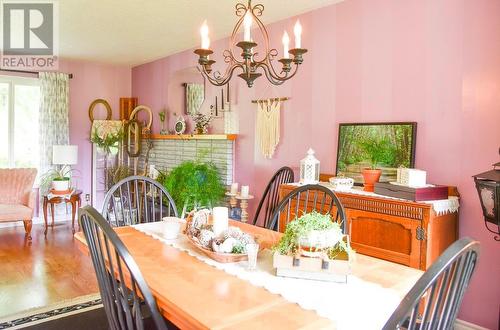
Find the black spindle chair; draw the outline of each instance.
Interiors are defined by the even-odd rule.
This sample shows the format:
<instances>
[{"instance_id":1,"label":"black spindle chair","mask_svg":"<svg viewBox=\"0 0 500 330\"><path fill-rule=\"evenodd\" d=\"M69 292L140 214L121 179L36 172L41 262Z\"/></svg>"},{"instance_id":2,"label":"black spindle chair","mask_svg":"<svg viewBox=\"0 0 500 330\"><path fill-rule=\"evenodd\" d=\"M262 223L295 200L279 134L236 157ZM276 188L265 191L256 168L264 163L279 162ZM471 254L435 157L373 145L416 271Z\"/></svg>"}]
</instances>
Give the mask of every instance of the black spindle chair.
<instances>
[{"instance_id":1,"label":"black spindle chair","mask_svg":"<svg viewBox=\"0 0 500 330\"><path fill-rule=\"evenodd\" d=\"M478 260L480 250L478 242L466 237L455 242L441 255L421 277L405 297L384 326L384 330L402 329L417 330L437 330L452 329L465 292Z\"/></svg>"},{"instance_id":2,"label":"black spindle chair","mask_svg":"<svg viewBox=\"0 0 500 330\"><path fill-rule=\"evenodd\" d=\"M340 201L333 191L323 186L317 185L306 185L298 187L292 191L278 204L270 221L264 225L265 227L272 230L279 231L280 227L280 221L284 220L284 225L296 218L301 216L303 213L315 211L322 214L330 214L333 220L340 223L343 232L346 233L346 220L344 208ZM283 214L285 214L285 218L281 219Z\"/></svg>"},{"instance_id":3,"label":"black spindle chair","mask_svg":"<svg viewBox=\"0 0 500 330\"><path fill-rule=\"evenodd\" d=\"M157 304L146 283L136 263L121 240L104 218L92 206L85 206L79 210L79 220L86 239L96 274L102 300L109 324L111 329L144 329L146 319L152 320L156 329L167 329L164 319L158 310Z\"/></svg>"},{"instance_id":4,"label":"black spindle chair","mask_svg":"<svg viewBox=\"0 0 500 330\"><path fill-rule=\"evenodd\" d=\"M102 213L104 217L112 226L117 227L142 223L160 221L166 216L178 216L176 207L174 201L164 186L158 182L150 178L142 176L130 176L113 185L110 190L106 193L104 200Z\"/></svg>"},{"instance_id":5,"label":"black spindle chair","mask_svg":"<svg viewBox=\"0 0 500 330\"><path fill-rule=\"evenodd\" d=\"M252 224L257 225L260 223L265 224L269 223L276 207L279 201L279 187L281 184L290 183L294 181L294 175L293 171L290 167L286 167L286 166L279 169L273 176L266 187L266 188L260 201ZM259 217L261 215L260 211L263 211L263 220L260 220Z\"/></svg>"}]
</instances>

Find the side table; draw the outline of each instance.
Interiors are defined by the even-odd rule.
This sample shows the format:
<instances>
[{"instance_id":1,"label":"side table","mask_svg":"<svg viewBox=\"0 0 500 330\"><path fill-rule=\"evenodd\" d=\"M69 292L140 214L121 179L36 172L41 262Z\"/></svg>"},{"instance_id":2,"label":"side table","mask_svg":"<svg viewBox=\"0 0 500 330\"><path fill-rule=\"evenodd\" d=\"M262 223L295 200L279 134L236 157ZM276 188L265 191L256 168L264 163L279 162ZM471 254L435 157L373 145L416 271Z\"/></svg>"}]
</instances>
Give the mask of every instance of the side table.
<instances>
[{"instance_id":1,"label":"side table","mask_svg":"<svg viewBox=\"0 0 500 330\"><path fill-rule=\"evenodd\" d=\"M67 198L67 195L55 196L49 199L47 195L43 195L43 210L45 225L45 229L44 234L47 235L48 225L48 219L47 210L49 203L51 208L52 218L51 226L53 229L54 223L54 205L61 203L66 203L64 204L70 203L72 207L72 230L74 234L75 228L74 226L77 207L81 207L81 198L82 190L75 190L69 198Z\"/></svg>"}]
</instances>

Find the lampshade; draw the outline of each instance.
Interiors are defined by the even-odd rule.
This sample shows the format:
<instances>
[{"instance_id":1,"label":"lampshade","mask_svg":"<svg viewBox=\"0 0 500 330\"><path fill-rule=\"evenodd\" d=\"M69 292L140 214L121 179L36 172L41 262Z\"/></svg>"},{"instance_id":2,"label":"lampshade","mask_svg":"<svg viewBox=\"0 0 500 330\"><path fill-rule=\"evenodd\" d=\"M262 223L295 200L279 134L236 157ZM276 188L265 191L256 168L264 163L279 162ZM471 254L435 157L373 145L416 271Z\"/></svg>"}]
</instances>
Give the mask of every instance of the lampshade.
<instances>
[{"instance_id":1,"label":"lampshade","mask_svg":"<svg viewBox=\"0 0 500 330\"><path fill-rule=\"evenodd\" d=\"M52 163L55 165L73 165L77 164L78 158L78 145L54 145L53 150Z\"/></svg>"}]
</instances>

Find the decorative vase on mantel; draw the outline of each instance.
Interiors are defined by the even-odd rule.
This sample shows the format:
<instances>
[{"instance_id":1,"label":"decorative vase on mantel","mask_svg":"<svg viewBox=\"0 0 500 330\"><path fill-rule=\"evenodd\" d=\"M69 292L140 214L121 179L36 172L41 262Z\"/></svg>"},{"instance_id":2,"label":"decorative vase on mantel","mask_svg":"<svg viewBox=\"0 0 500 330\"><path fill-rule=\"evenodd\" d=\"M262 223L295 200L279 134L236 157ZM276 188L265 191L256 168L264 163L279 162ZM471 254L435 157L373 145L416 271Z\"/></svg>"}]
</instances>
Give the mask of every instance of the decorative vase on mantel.
<instances>
[{"instance_id":1,"label":"decorative vase on mantel","mask_svg":"<svg viewBox=\"0 0 500 330\"><path fill-rule=\"evenodd\" d=\"M206 127L196 127L196 134L199 135L207 134L207 130Z\"/></svg>"},{"instance_id":2,"label":"decorative vase on mantel","mask_svg":"<svg viewBox=\"0 0 500 330\"><path fill-rule=\"evenodd\" d=\"M364 181L364 191L371 192L375 191L374 190L374 184L379 181L382 171L379 169L377 169L366 168L362 170L362 173Z\"/></svg>"}]
</instances>

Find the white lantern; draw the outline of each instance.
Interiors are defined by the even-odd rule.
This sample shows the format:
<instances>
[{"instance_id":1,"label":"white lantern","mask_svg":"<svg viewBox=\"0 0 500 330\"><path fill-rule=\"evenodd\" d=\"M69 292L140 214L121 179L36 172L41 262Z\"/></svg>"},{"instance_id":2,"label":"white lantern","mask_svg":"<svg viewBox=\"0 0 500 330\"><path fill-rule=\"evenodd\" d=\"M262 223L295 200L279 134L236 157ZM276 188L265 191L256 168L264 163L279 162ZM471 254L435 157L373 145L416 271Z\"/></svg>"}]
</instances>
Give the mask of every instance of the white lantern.
<instances>
[{"instance_id":1,"label":"white lantern","mask_svg":"<svg viewBox=\"0 0 500 330\"><path fill-rule=\"evenodd\" d=\"M319 160L315 158L313 149L309 148L307 155L304 159L301 160L300 165L300 182L303 184L316 184L319 182L320 164Z\"/></svg>"}]
</instances>

